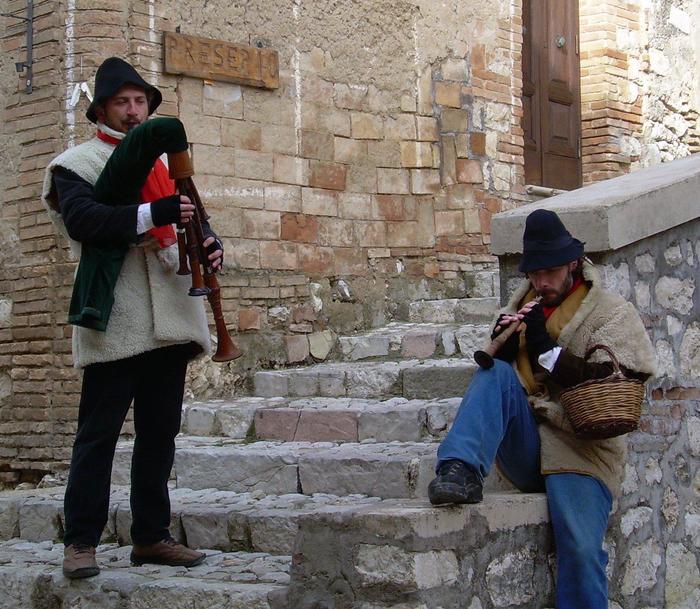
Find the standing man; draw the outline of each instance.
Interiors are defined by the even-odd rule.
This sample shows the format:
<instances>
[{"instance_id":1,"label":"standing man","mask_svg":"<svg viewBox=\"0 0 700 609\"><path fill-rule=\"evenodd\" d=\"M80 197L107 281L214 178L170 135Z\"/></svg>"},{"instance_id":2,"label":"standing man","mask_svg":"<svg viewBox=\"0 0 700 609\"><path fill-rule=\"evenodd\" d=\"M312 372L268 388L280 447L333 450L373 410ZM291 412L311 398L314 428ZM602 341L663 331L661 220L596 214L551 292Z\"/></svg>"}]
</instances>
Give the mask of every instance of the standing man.
<instances>
[{"instance_id":1,"label":"standing man","mask_svg":"<svg viewBox=\"0 0 700 609\"><path fill-rule=\"evenodd\" d=\"M562 390L592 378L604 378L613 372L612 364L602 358L582 359L588 348L601 342L612 349L626 375L644 380L655 373L655 354L640 317L631 304L604 290L592 264L583 258L583 243L572 237L554 212L536 209L526 219L521 270L526 278L496 321L492 340L512 323L526 322L525 330L514 333L501 348L493 369L477 371L466 393L450 431L438 449L437 477L429 485L429 497L432 504L476 503L482 501L482 484L496 458L504 474L523 492L546 492L557 552L556 609L608 609L606 568L608 556L603 547L613 497L620 489L626 444L622 437L599 440L577 440L558 397Z\"/></svg>"},{"instance_id":2,"label":"standing man","mask_svg":"<svg viewBox=\"0 0 700 609\"><path fill-rule=\"evenodd\" d=\"M134 564L149 563L191 567L202 562L206 556L177 543L169 534L170 505L167 485L174 458L174 439L179 431L187 361L210 349L210 335L202 301L188 296L188 279L175 275L173 262L177 259L173 222L187 223L195 210L188 197L178 196L164 164L158 159L141 189L141 200L119 201L120 205L106 205L96 200L94 187L112 152L129 131L146 121L162 101L160 90L145 82L131 65L114 56L104 61L96 73L95 96L86 117L97 126L96 137L57 156L47 168L42 197L59 229L69 236L74 253L86 248L119 248L126 254L112 290L113 304L106 317L91 318L96 312L88 307L72 313L74 366L84 369L77 430L65 498L64 573L69 578L91 577L100 572L94 554L108 517L111 469L116 444L130 404L134 404L135 437L131 470L132 550L131 559ZM214 268L220 266L223 253L218 238L211 232L205 242Z\"/></svg>"}]
</instances>

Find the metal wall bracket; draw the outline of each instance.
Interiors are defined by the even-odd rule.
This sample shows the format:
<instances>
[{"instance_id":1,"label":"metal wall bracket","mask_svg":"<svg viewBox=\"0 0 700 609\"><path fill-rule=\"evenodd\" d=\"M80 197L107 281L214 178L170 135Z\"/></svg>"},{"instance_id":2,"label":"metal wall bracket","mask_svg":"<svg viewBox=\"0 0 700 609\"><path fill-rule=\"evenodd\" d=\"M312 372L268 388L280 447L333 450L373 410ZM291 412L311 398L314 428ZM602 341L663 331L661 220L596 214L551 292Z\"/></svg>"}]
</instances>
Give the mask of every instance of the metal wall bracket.
<instances>
[{"instance_id":1,"label":"metal wall bracket","mask_svg":"<svg viewBox=\"0 0 700 609\"><path fill-rule=\"evenodd\" d=\"M8 13L0 13L2 16L19 20L25 22L26 32L26 61L15 62L15 68L18 73L25 72L25 92L29 94L33 92L33 21L34 17L33 4L33 0L27 0L26 17L21 16Z\"/></svg>"}]
</instances>

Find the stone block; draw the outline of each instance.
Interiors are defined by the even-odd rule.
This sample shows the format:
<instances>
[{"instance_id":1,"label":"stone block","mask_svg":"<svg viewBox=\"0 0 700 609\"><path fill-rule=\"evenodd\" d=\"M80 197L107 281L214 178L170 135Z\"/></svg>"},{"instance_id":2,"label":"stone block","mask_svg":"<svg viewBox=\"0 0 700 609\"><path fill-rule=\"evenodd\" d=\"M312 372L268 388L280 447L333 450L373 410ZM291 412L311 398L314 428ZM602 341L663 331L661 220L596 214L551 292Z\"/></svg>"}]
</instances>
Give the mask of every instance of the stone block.
<instances>
[{"instance_id":1,"label":"stone block","mask_svg":"<svg viewBox=\"0 0 700 609\"><path fill-rule=\"evenodd\" d=\"M256 396L265 397L270 397L285 396L289 395L288 377L285 373L279 372L271 372L263 371L255 373L253 378L254 384L254 392Z\"/></svg>"},{"instance_id":2,"label":"stone block","mask_svg":"<svg viewBox=\"0 0 700 609\"><path fill-rule=\"evenodd\" d=\"M309 186L316 188L320 188L334 190L345 190L347 171L346 165L338 163L328 163L312 161L310 165L311 174L309 180Z\"/></svg>"},{"instance_id":3,"label":"stone block","mask_svg":"<svg viewBox=\"0 0 700 609\"><path fill-rule=\"evenodd\" d=\"M475 155L482 156L486 154L486 134L479 132L473 132L469 134L469 144L470 152Z\"/></svg>"},{"instance_id":4,"label":"stone block","mask_svg":"<svg viewBox=\"0 0 700 609\"><path fill-rule=\"evenodd\" d=\"M319 220L318 241L319 245L341 247L351 247L355 245L354 235L355 233L353 221L342 219L326 217L321 217Z\"/></svg>"},{"instance_id":5,"label":"stone block","mask_svg":"<svg viewBox=\"0 0 700 609\"><path fill-rule=\"evenodd\" d=\"M340 337L338 341L343 358L353 361L375 357L385 357L389 355L390 342L389 337L380 335L363 335L365 336L347 337Z\"/></svg>"},{"instance_id":6,"label":"stone block","mask_svg":"<svg viewBox=\"0 0 700 609\"><path fill-rule=\"evenodd\" d=\"M407 358L427 358L432 356L435 352L437 344L437 333L434 331L421 332L417 331L406 334L401 341L401 356Z\"/></svg>"},{"instance_id":7,"label":"stone block","mask_svg":"<svg viewBox=\"0 0 700 609\"><path fill-rule=\"evenodd\" d=\"M289 335L284 337L284 340L287 357L288 362L292 363L304 361L309 355L309 345L307 336Z\"/></svg>"},{"instance_id":8,"label":"stone block","mask_svg":"<svg viewBox=\"0 0 700 609\"><path fill-rule=\"evenodd\" d=\"M281 270L297 270L298 264L296 246L290 243L271 241L265 241L260 243L260 263L262 268Z\"/></svg>"},{"instance_id":9,"label":"stone block","mask_svg":"<svg viewBox=\"0 0 700 609\"><path fill-rule=\"evenodd\" d=\"M401 142L401 158L402 166L410 168L433 167L433 154L431 142L409 141L407 142Z\"/></svg>"},{"instance_id":10,"label":"stone block","mask_svg":"<svg viewBox=\"0 0 700 609\"><path fill-rule=\"evenodd\" d=\"M337 216L338 204L337 194L335 192L326 190L309 188L302 188L302 209L305 214L332 216Z\"/></svg>"},{"instance_id":11,"label":"stone block","mask_svg":"<svg viewBox=\"0 0 700 609\"><path fill-rule=\"evenodd\" d=\"M62 508L60 502L28 500L19 507L19 535L23 540L38 542L47 540L58 541L63 537Z\"/></svg>"},{"instance_id":12,"label":"stone block","mask_svg":"<svg viewBox=\"0 0 700 609\"><path fill-rule=\"evenodd\" d=\"M449 108L443 108L440 119L440 133L462 133L467 132L468 126L468 111L459 109Z\"/></svg>"},{"instance_id":13,"label":"stone block","mask_svg":"<svg viewBox=\"0 0 700 609\"><path fill-rule=\"evenodd\" d=\"M244 308L239 310L238 315L238 327L239 331L254 330L260 330L261 328L262 309L258 307L253 307L251 308Z\"/></svg>"},{"instance_id":14,"label":"stone block","mask_svg":"<svg viewBox=\"0 0 700 609\"><path fill-rule=\"evenodd\" d=\"M294 441L323 442L358 442L358 425L356 413L351 411L325 410L301 410L300 415L294 436Z\"/></svg>"},{"instance_id":15,"label":"stone block","mask_svg":"<svg viewBox=\"0 0 700 609\"><path fill-rule=\"evenodd\" d=\"M434 142L439 141L440 137L437 119L429 116L416 116L417 128L417 139L420 141L425 141Z\"/></svg>"},{"instance_id":16,"label":"stone block","mask_svg":"<svg viewBox=\"0 0 700 609\"><path fill-rule=\"evenodd\" d=\"M263 440L294 441L300 416L300 409L280 408L275 408L269 409L263 408L256 411L254 421L256 438Z\"/></svg>"},{"instance_id":17,"label":"stone block","mask_svg":"<svg viewBox=\"0 0 700 609\"><path fill-rule=\"evenodd\" d=\"M357 244L361 247L381 247L387 244L386 223L379 221L376 222L354 221L355 237Z\"/></svg>"},{"instance_id":18,"label":"stone block","mask_svg":"<svg viewBox=\"0 0 700 609\"><path fill-rule=\"evenodd\" d=\"M280 213L275 211L257 210L244 209L242 213L242 234L249 239L264 239L279 240L281 232L281 222Z\"/></svg>"},{"instance_id":19,"label":"stone block","mask_svg":"<svg viewBox=\"0 0 700 609\"><path fill-rule=\"evenodd\" d=\"M315 243L318 238L318 221L317 217L309 215L301 214L283 213L281 216L281 239L288 241L297 242Z\"/></svg>"},{"instance_id":20,"label":"stone block","mask_svg":"<svg viewBox=\"0 0 700 609\"><path fill-rule=\"evenodd\" d=\"M316 360L325 360L330 353L335 343L335 338L334 333L330 330L325 330L323 331L314 333L309 336L310 353Z\"/></svg>"},{"instance_id":21,"label":"stone block","mask_svg":"<svg viewBox=\"0 0 700 609\"><path fill-rule=\"evenodd\" d=\"M435 225L436 235L440 236L447 235L463 235L465 232L465 228L464 213L459 210L455 210L451 211L435 211Z\"/></svg>"},{"instance_id":22,"label":"stone block","mask_svg":"<svg viewBox=\"0 0 700 609\"><path fill-rule=\"evenodd\" d=\"M317 396L319 393L319 376L317 371L312 368L298 370L290 376L289 383L289 395L295 397L306 397Z\"/></svg>"},{"instance_id":23,"label":"stone block","mask_svg":"<svg viewBox=\"0 0 700 609\"><path fill-rule=\"evenodd\" d=\"M248 436L253 422L257 406L251 405L246 406L239 406L228 408L221 408L216 413L217 423L222 436L230 438L244 439Z\"/></svg>"},{"instance_id":24,"label":"stone block","mask_svg":"<svg viewBox=\"0 0 700 609\"><path fill-rule=\"evenodd\" d=\"M394 410L384 409L363 411L359 413L358 422L358 438L360 442L370 439L377 442L419 442L423 440L423 434L425 430L425 411L419 408L398 408Z\"/></svg>"},{"instance_id":25,"label":"stone block","mask_svg":"<svg viewBox=\"0 0 700 609\"><path fill-rule=\"evenodd\" d=\"M433 194L439 192L441 185L440 174L439 170L429 169L411 169L411 192L414 194Z\"/></svg>"},{"instance_id":26,"label":"stone block","mask_svg":"<svg viewBox=\"0 0 700 609\"><path fill-rule=\"evenodd\" d=\"M311 274L322 274L326 272L334 266L334 253L332 249L327 247L321 247L313 245L298 244L299 268L303 272Z\"/></svg>"},{"instance_id":27,"label":"stone block","mask_svg":"<svg viewBox=\"0 0 700 609\"><path fill-rule=\"evenodd\" d=\"M211 436L219 432L216 417L214 409L201 405L194 405L187 408L183 414L183 432L191 435L204 436Z\"/></svg>"},{"instance_id":28,"label":"stone block","mask_svg":"<svg viewBox=\"0 0 700 609\"><path fill-rule=\"evenodd\" d=\"M273 177L273 155L270 153L266 153L249 150L242 150L236 149L234 152L234 164L236 176L243 178L272 181Z\"/></svg>"},{"instance_id":29,"label":"stone block","mask_svg":"<svg viewBox=\"0 0 700 609\"><path fill-rule=\"evenodd\" d=\"M362 164L367 161L368 151L368 144L366 140L361 140L337 137L334 140L334 160L337 162L352 164Z\"/></svg>"},{"instance_id":30,"label":"stone block","mask_svg":"<svg viewBox=\"0 0 700 609\"><path fill-rule=\"evenodd\" d=\"M364 193L368 193L372 194L377 192L377 173L375 165L349 165L347 171L346 186L346 190L350 192Z\"/></svg>"},{"instance_id":31,"label":"stone block","mask_svg":"<svg viewBox=\"0 0 700 609\"><path fill-rule=\"evenodd\" d=\"M244 149L257 151L261 151L261 124L238 120L223 120L221 130L221 145L228 146L239 149ZM204 142L213 144L216 142Z\"/></svg>"},{"instance_id":32,"label":"stone block","mask_svg":"<svg viewBox=\"0 0 700 609\"><path fill-rule=\"evenodd\" d=\"M338 202L338 211L341 218L356 219L364 219L368 220L372 218L372 200L371 195L362 193L352 193L344 192L338 194L337 200Z\"/></svg>"},{"instance_id":33,"label":"stone block","mask_svg":"<svg viewBox=\"0 0 700 609\"><path fill-rule=\"evenodd\" d=\"M403 385L403 396L409 399L423 399L446 398L460 396L464 394L475 371L476 365L464 363L464 365L454 366L434 366L430 365L418 366L404 370L402 375Z\"/></svg>"},{"instance_id":34,"label":"stone block","mask_svg":"<svg viewBox=\"0 0 700 609\"><path fill-rule=\"evenodd\" d=\"M351 112L351 133L353 138L358 139L383 139L383 122L381 117L372 114L356 112Z\"/></svg>"},{"instance_id":35,"label":"stone block","mask_svg":"<svg viewBox=\"0 0 700 609\"><path fill-rule=\"evenodd\" d=\"M273 185L275 186L265 186L264 191L264 205L266 210L274 211L297 212L301 212L301 190L299 186Z\"/></svg>"},{"instance_id":36,"label":"stone block","mask_svg":"<svg viewBox=\"0 0 700 609\"><path fill-rule=\"evenodd\" d=\"M303 186L308 185L310 173L309 159L302 159L295 156L291 156L275 154L273 160L273 181L278 182Z\"/></svg>"},{"instance_id":37,"label":"stone block","mask_svg":"<svg viewBox=\"0 0 700 609\"><path fill-rule=\"evenodd\" d=\"M451 82L439 81L435 83L435 102L440 105L455 108L461 108L461 82Z\"/></svg>"},{"instance_id":38,"label":"stone block","mask_svg":"<svg viewBox=\"0 0 700 609\"><path fill-rule=\"evenodd\" d=\"M228 509L216 507L197 508L189 507L181 513L181 523L186 536L188 547L195 549L212 549L227 552L235 549L232 545L228 535L230 513Z\"/></svg>"},{"instance_id":39,"label":"stone block","mask_svg":"<svg viewBox=\"0 0 700 609\"><path fill-rule=\"evenodd\" d=\"M297 151L297 144L298 146L296 130L293 126L266 125L261 134L261 150L265 152L270 152L288 155L295 155Z\"/></svg>"},{"instance_id":40,"label":"stone block","mask_svg":"<svg viewBox=\"0 0 700 609\"><path fill-rule=\"evenodd\" d=\"M347 388L347 395L350 397L366 398L371 397L385 397L396 395L399 391L401 376L401 372L399 366L394 363L384 363L377 366L367 367L355 367L347 370L345 383Z\"/></svg>"},{"instance_id":41,"label":"stone block","mask_svg":"<svg viewBox=\"0 0 700 609\"><path fill-rule=\"evenodd\" d=\"M377 168L377 189L379 193L386 194L410 194L410 187L409 173L406 169L385 168Z\"/></svg>"},{"instance_id":42,"label":"stone block","mask_svg":"<svg viewBox=\"0 0 700 609\"><path fill-rule=\"evenodd\" d=\"M266 493L283 494L297 492L297 465L298 457L293 447L270 445L264 442L254 444L224 447L188 448L179 450L176 454L175 468L178 487L196 490L213 488L238 492L262 491Z\"/></svg>"},{"instance_id":43,"label":"stone block","mask_svg":"<svg viewBox=\"0 0 700 609\"><path fill-rule=\"evenodd\" d=\"M406 140L416 140L416 124L414 114L401 114L394 117L388 117L385 122L384 129L384 134L387 139Z\"/></svg>"},{"instance_id":44,"label":"stone block","mask_svg":"<svg viewBox=\"0 0 700 609\"><path fill-rule=\"evenodd\" d=\"M308 130L301 130L301 145L300 150L301 154L304 158L331 161L334 159L334 137L332 133Z\"/></svg>"},{"instance_id":45,"label":"stone block","mask_svg":"<svg viewBox=\"0 0 700 609\"><path fill-rule=\"evenodd\" d=\"M475 160L465 159L457 159L456 163L457 175L457 181L461 183L466 183L481 184L483 181L483 175L480 161Z\"/></svg>"}]
</instances>

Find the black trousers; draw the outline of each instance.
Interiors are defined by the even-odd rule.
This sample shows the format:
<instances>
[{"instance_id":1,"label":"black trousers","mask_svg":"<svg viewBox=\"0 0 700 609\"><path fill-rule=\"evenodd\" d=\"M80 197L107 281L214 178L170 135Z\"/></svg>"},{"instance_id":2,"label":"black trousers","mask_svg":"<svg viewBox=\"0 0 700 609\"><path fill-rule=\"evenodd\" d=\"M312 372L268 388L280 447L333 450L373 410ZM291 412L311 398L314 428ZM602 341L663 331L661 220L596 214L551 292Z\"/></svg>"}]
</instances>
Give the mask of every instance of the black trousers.
<instances>
[{"instance_id":1,"label":"black trousers","mask_svg":"<svg viewBox=\"0 0 700 609\"><path fill-rule=\"evenodd\" d=\"M134 543L144 545L157 542L169 536L170 503L167 485L174 459L175 437L179 432L187 362L193 355L192 344L160 348L130 358L87 366L84 371L78 422L64 504L65 518L64 545L79 543L96 546L107 522L109 505L110 481L115 448L124 421L133 400L134 407L135 439L131 467L131 490L130 501L133 520L131 535Z\"/></svg>"}]
</instances>

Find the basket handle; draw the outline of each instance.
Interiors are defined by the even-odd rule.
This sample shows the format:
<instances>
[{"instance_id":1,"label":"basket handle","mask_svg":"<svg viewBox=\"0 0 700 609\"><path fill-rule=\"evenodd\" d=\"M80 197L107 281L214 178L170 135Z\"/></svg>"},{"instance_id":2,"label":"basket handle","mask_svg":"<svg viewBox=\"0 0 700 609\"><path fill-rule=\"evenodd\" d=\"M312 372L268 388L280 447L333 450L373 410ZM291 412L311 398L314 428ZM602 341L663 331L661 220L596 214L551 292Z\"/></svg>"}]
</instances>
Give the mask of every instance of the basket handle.
<instances>
[{"instance_id":1,"label":"basket handle","mask_svg":"<svg viewBox=\"0 0 700 609\"><path fill-rule=\"evenodd\" d=\"M624 376L620 368L619 362L613 352L608 346L601 344L595 344L587 350L584 356L584 360L588 360L593 353L598 350L604 350L609 356L613 365L614 369L614 375L619 376Z\"/></svg>"}]
</instances>

